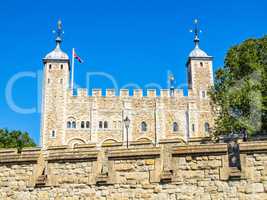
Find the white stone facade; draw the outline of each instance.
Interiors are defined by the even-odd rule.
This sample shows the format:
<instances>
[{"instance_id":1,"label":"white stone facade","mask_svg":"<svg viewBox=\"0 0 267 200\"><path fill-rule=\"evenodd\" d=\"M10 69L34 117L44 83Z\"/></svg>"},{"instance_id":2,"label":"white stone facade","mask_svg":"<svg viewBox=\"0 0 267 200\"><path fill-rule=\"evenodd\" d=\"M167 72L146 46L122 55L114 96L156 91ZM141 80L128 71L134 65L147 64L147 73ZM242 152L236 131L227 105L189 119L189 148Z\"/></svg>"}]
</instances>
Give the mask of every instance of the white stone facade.
<instances>
[{"instance_id":1,"label":"white stone facade","mask_svg":"<svg viewBox=\"0 0 267 200\"><path fill-rule=\"evenodd\" d=\"M189 56L187 64L188 78L188 95L184 97L184 92L176 88L172 96L169 89L161 90L158 97L155 90L148 90L145 97L142 90L134 90L133 94L131 97L128 90L121 90L118 96L115 95L115 91L111 89L107 89L104 95L100 89L92 89L92 96L88 96L87 89L79 88L75 97L69 87L70 79L70 62L68 57L60 48L60 43L57 43L56 49L57 53L55 58L50 56L44 58L43 105L41 139L43 149L49 146L66 145L72 145L86 143L96 143L99 147L104 142L122 142L126 145L127 135L127 131L123 120L127 117L130 119L130 125L128 131L128 141L147 140L157 145L162 139L175 139L179 138L183 140L194 137L203 137L209 135L209 131L213 124L214 117L211 110L210 101L207 92L213 83L212 57L200 54L201 57L195 57ZM142 130L142 125L146 124L145 130ZM54 55L52 52L47 55ZM199 46L198 49L192 51L199 51Z\"/></svg>"}]
</instances>

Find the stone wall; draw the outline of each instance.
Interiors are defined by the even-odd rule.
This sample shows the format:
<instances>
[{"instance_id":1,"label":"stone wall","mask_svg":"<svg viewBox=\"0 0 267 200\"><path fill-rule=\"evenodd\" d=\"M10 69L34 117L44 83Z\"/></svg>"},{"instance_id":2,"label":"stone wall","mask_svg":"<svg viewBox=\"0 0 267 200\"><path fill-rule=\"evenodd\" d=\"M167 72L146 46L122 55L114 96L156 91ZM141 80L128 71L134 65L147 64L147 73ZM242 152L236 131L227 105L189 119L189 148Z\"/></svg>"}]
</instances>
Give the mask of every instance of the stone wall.
<instances>
[{"instance_id":1,"label":"stone wall","mask_svg":"<svg viewBox=\"0 0 267 200\"><path fill-rule=\"evenodd\" d=\"M144 199L197 199L201 200L236 199L245 199L262 200L267 199L267 142L256 142L240 143L241 171L228 167L227 144L197 144L193 142L186 145L177 141L162 141L158 147L145 143L131 143L128 150L120 143L107 144L99 148L93 145L78 145L74 148L63 146L51 147L45 151L38 149L25 149L19 154L13 149L0 151L0 199L21 199L25 200L40 199L97 199L101 200Z\"/></svg>"},{"instance_id":2,"label":"stone wall","mask_svg":"<svg viewBox=\"0 0 267 200\"><path fill-rule=\"evenodd\" d=\"M63 115L59 115L65 119L59 121L49 117L51 127L43 130L43 137L48 137L51 143L43 143L43 148L48 148L49 146L87 143L97 143L99 146L107 140L114 140L118 142L126 142L126 129L124 123L126 116L130 119L130 124L128 132L130 142L147 139L157 144L160 139L169 139L201 137L208 136L208 132L204 129L204 125L207 121L212 128L213 122L213 114L211 110L210 102L209 98L202 99L198 96L184 96L183 91L176 89L173 97L170 97L169 90L162 90L159 96L156 95L156 90L147 90L145 97L142 90L135 90L133 96L129 95L129 90L121 90L119 96L115 96L111 91L116 92L112 90L107 90L104 96L101 90L95 89L92 92L92 96L88 96L88 89L78 88L78 95L74 95L68 90L65 104L61 103L49 108L50 112L55 114L55 107L61 108L63 106ZM56 120L59 126L54 129L58 132L54 138L49 137ZM67 123L75 121L77 127L73 128L67 127ZM141 125L144 121L147 125L147 130L142 132ZM81 126L81 124L88 121L91 127L86 128ZM178 124L178 130L173 132L173 122ZM104 122L108 122L108 127L104 128ZM103 123L102 127L99 127L99 122ZM192 129L194 123L194 132Z\"/></svg>"}]
</instances>

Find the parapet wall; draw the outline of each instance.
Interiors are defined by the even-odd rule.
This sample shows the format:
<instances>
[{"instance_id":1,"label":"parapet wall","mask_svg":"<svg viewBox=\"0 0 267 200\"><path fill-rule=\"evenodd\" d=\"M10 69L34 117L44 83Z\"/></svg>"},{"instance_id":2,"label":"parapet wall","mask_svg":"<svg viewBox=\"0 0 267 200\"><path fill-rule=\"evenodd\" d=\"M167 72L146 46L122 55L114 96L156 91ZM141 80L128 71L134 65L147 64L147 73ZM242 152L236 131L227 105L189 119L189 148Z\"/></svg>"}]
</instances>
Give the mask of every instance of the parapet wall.
<instances>
[{"instance_id":1,"label":"parapet wall","mask_svg":"<svg viewBox=\"0 0 267 200\"><path fill-rule=\"evenodd\" d=\"M107 144L100 149L92 145L78 145L74 148L63 146L52 147L45 151L38 149L25 149L19 154L14 150L0 150L0 199L21 199L25 200L40 199L112 199L116 200L125 199L201 199L205 200L212 199L257 199L262 200L267 199L267 142L256 142L240 143L241 170L232 169L228 163L227 144L195 144L171 143L166 141L158 146L144 143L132 144L128 150L121 143Z\"/></svg>"},{"instance_id":2,"label":"parapet wall","mask_svg":"<svg viewBox=\"0 0 267 200\"><path fill-rule=\"evenodd\" d=\"M126 89L120 89L117 95L115 89L106 89L105 92L101 89L97 89L95 88L90 92L92 92L91 96L96 97L116 97L114 96L123 97L170 97L171 95L170 89L160 89L160 92L158 96L157 91L156 89L149 89L145 90L141 89L134 89L132 95L130 95L130 90ZM89 96L89 92L87 88L78 88L77 91L77 96ZM172 97L185 97L183 89L174 89ZM70 97L71 95L72 97L72 91L70 90L68 92Z\"/></svg>"}]
</instances>

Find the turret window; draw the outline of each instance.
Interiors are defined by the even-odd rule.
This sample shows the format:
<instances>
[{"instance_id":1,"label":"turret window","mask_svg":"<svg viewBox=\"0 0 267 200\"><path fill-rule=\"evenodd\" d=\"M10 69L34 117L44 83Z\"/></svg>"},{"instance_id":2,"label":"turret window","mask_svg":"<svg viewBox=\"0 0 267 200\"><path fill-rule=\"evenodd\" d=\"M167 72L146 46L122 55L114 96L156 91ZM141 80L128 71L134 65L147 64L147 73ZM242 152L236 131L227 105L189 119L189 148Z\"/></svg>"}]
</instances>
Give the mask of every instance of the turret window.
<instances>
[{"instance_id":1,"label":"turret window","mask_svg":"<svg viewBox=\"0 0 267 200\"><path fill-rule=\"evenodd\" d=\"M195 132L195 124L192 124L192 132Z\"/></svg>"},{"instance_id":2,"label":"turret window","mask_svg":"<svg viewBox=\"0 0 267 200\"><path fill-rule=\"evenodd\" d=\"M60 68L61 66L61 71L63 68L63 64L61 64Z\"/></svg>"},{"instance_id":3,"label":"turret window","mask_svg":"<svg viewBox=\"0 0 267 200\"><path fill-rule=\"evenodd\" d=\"M52 130L51 133L51 138L56 138L56 134L55 130Z\"/></svg>"},{"instance_id":4,"label":"turret window","mask_svg":"<svg viewBox=\"0 0 267 200\"><path fill-rule=\"evenodd\" d=\"M147 130L147 123L143 121L141 124L141 130L142 132L146 132Z\"/></svg>"},{"instance_id":5,"label":"turret window","mask_svg":"<svg viewBox=\"0 0 267 200\"><path fill-rule=\"evenodd\" d=\"M203 67L203 62L200 62L200 66Z\"/></svg>"},{"instance_id":6,"label":"turret window","mask_svg":"<svg viewBox=\"0 0 267 200\"><path fill-rule=\"evenodd\" d=\"M50 79L48 77L47 82L49 85L50 83Z\"/></svg>"},{"instance_id":7,"label":"turret window","mask_svg":"<svg viewBox=\"0 0 267 200\"><path fill-rule=\"evenodd\" d=\"M201 94L202 98L206 98L206 91L202 91Z\"/></svg>"},{"instance_id":8,"label":"turret window","mask_svg":"<svg viewBox=\"0 0 267 200\"><path fill-rule=\"evenodd\" d=\"M208 122L205 122L204 127L205 132L208 133L210 130L210 126Z\"/></svg>"},{"instance_id":9,"label":"turret window","mask_svg":"<svg viewBox=\"0 0 267 200\"><path fill-rule=\"evenodd\" d=\"M52 68L52 65L50 63L49 65L49 70L53 69Z\"/></svg>"},{"instance_id":10,"label":"turret window","mask_svg":"<svg viewBox=\"0 0 267 200\"><path fill-rule=\"evenodd\" d=\"M172 129L173 127L173 132L178 132L179 129L178 124L179 123L175 122L174 121L173 125Z\"/></svg>"}]
</instances>

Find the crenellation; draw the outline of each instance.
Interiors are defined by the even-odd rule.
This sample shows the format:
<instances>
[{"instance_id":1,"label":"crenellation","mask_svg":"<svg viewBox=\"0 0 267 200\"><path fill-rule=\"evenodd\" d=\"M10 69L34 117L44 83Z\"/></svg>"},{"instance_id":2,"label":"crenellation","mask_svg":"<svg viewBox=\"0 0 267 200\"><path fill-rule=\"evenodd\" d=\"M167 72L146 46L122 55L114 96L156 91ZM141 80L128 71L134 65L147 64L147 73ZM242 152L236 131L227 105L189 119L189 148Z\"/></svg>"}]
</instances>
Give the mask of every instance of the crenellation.
<instances>
[{"instance_id":1,"label":"crenellation","mask_svg":"<svg viewBox=\"0 0 267 200\"><path fill-rule=\"evenodd\" d=\"M92 90L92 96L95 97L101 97L102 95L102 89L94 88Z\"/></svg>"},{"instance_id":2,"label":"crenellation","mask_svg":"<svg viewBox=\"0 0 267 200\"><path fill-rule=\"evenodd\" d=\"M182 89L175 89L174 92L174 96L180 98L180 97L184 97L184 90Z\"/></svg>"},{"instance_id":3,"label":"crenellation","mask_svg":"<svg viewBox=\"0 0 267 200\"><path fill-rule=\"evenodd\" d=\"M156 91L156 89L148 89L147 92L147 97L156 97L157 96Z\"/></svg>"},{"instance_id":4,"label":"crenellation","mask_svg":"<svg viewBox=\"0 0 267 200\"><path fill-rule=\"evenodd\" d=\"M106 97L112 97L116 96L116 92L115 89L106 89Z\"/></svg>"},{"instance_id":5,"label":"crenellation","mask_svg":"<svg viewBox=\"0 0 267 200\"><path fill-rule=\"evenodd\" d=\"M120 89L120 97L129 97L129 90L127 89Z\"/></svg>"},{"instance_id":6,"label":"crenellation","mask_svg":"<svg viewBox=\"0 0 267 200\"><path fill-rule=\"evenodd\" d=\"M102 90L103 89L94 88L91 90L92 95L89 95L88 90L87 88L77 88L77 95L76 95L72 92L74 91L70 89L66 89L67 97L71 97L75 96L84 97L88 96L89 97L115 97L129 97L129 99L134 98L150 97L152 98L161 97L163 98L170 97L170 89L161 89L159 95L157 94L157 90L155 89L148 89L144 92L143 89L133 89L133 93L131 96L131 93L129 89L120 89L118 95L116 94L116 90L114 89L106 89L105 91L105 95ZM184 94L184 90L182 89L174 89L174 97L180 98L182 97L186 97ZM193 90L189 90L191 96Z\"/></svg>"},{"instance_id":7,"label":"crenellation","mask_svg":"<svg viewBox=\"0 0 267 200\"><path fill-rule=\"evenodd\" d=\"M82 97L87 97L88 95L88 90L85 88L78 88L77 91L77 96Z\"/></svg>"},{"instance_id":8,"label":"crenellation","mask_svg":"<svg viewBox=\"0 0 267 200\"><path fill-rule=\"evenodd\" d=\"M165 98L170 96L170 90L168 89L161 89L160 92L160 97L161 97Z\"/></svg>"},{"instance_id":9,"label":"crenellation","mask_svg":"<svg viewBox=\"0 0 267 200\"><path fill-rule=\"evenodd\" d=\"M143 97L143 90L141 89L134 89L133 92L133 96L136 97Z\"/></svg>"}]
</instances>

